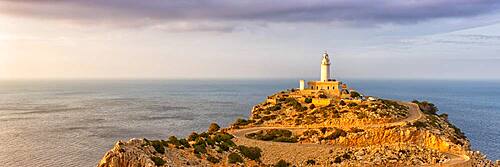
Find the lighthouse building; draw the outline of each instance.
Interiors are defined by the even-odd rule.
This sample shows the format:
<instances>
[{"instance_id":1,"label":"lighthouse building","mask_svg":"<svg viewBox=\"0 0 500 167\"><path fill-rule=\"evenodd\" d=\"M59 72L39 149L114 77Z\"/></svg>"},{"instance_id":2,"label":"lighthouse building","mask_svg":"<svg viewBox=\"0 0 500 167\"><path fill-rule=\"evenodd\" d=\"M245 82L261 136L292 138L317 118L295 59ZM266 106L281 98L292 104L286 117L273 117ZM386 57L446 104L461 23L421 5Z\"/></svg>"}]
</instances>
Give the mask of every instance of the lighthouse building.
<instances>
[{"instance_id":1,"label":"lighthouse building","mask_svg":"<svg viewBox=\"0 0 500 167\"><path fill-rule=\"evenodd\" d=\"M344 94L348 94L349 92L347 89L347 85L346 85L339 81L334 80L333 78L330 69L331 71L331 60L327 52L326 54L326 51L323 55L321 63L321 71L320 80L316 81L311 81L307 82L307 86L305 85L304 80L300 80L300 84L299 82L300 88L298 89L305 91L321 92L324 94L328 94L326 95L341 97L343 93Z\"/></svg>"}]
</instances>

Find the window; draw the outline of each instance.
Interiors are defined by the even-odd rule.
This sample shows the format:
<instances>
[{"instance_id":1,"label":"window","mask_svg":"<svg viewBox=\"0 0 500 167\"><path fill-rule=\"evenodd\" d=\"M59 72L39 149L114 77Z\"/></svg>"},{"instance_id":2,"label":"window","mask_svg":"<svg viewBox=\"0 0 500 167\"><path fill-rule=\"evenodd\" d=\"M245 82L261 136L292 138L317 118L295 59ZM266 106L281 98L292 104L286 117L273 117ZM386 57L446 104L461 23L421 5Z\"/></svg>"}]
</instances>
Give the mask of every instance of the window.
<instances>
[{"instance_id":1,"label":"window","mask_svg":"<svg viewBox=\"0 0 500 167\"><path fill-rule=\"evenodd\" d=\"M327 90L329 90L329 86L327 86Z\"/></svg>"}]
</instances>

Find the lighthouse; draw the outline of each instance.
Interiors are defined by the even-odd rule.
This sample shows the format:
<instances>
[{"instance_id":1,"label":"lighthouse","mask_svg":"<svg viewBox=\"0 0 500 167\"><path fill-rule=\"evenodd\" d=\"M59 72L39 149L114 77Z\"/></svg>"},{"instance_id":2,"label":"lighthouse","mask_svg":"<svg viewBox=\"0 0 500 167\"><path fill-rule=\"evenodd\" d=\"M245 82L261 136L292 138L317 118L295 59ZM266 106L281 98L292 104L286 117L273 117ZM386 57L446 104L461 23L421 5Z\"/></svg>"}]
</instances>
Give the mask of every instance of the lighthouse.
<instances>
[{"instance_id":1,"label":"lighthouse","mask_svg":"<svg viewBox=\"0 0 500 167\"><path fill-rule=\"evenodd\" d=\"M330 79L330 65L331 65L328 53L325 50L325 54L324 52L321 64L321 77L320 81L325 82L329 81Z\"/></svg>"}]
</instances>

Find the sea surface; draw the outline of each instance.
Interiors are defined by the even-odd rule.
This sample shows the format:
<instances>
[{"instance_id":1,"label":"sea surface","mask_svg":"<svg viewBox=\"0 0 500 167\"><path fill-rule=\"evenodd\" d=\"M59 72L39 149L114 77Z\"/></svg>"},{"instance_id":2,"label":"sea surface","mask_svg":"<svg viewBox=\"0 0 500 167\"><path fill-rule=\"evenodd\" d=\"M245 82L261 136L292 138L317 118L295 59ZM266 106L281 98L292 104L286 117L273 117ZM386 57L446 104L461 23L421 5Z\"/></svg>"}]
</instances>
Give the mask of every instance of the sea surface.
<instances>
[{"instance_id":1,"label":"sea surface","mask_svg":"<svg viewBox=\"0 0 500 167\"><path fill-rule=\"evenodd\" d=\"M297 80L287 80L85 80L73 81L53 80L0 81L0 166L79 166L88 167L95 166L106 151L112 148L116 141L134 138L164 139L172 135L185 136L194 131L204 131L211 122L216 122L222 126L227 126L237 118L246 118L249 114L252 106L264 100L267 96L284 89L298 87ZM500 159L500 81L455 81L417 80L344 80L348 85L366 94L385 98L407 100L427 100L436 104L442 113L448 113L451 121L465 132L472 142L473 148L482 151L491 159Z\"/></svg>"}]
</instances>

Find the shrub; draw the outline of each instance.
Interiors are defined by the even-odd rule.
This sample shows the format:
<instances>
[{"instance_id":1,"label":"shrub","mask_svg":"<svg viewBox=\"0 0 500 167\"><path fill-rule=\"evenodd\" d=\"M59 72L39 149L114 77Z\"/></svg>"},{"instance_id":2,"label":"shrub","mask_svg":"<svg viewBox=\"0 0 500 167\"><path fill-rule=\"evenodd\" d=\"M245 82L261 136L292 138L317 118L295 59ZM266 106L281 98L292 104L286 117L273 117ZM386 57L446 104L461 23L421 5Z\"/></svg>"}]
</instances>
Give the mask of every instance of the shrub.
<instances>
[{"instance_id":1,"label":"shrub","mask_svg":"<svg viewBox=\"0 0 500 167\"><path fill-rule=\"evenodd\" d=\"M316 165L316 161L314 160L307 160L306 163L308 165Z\"/></svg>"},{"instance_id":2,"label":"shrub","mask_svg":"<svg viewBox=\"0 0 500 167\"><path fill-rule=\"evenodd\" d=\"M290 165L290 163L289 163L284 160L282 160L278 161L275 165L272 166L277 167L289 167Z\"/></svg>"},{"instance_id":3,"label":"shrub","mask_svg":"<svg viewBox=\"0 0 500 167\"><path fill-rule=\"evenodd\" d=\"M271 111L276 111L281 109L281 105L277 104L277 105L272 106L267 109Z\"/></svg>"},{"instance_id":4,"label":"shrub","mask_svg":"<svg viewBox=\"0 0 500 167\"><path fill-rule=\"evenodd\" d=\"M226 133L217 133L214 137L215 142L221 142L230 140L235 137L230 134Z\"/></svg>"},{"instance_id":5,"label":"shrub","mask_svg":"<svg viewBox=\"0 0 500 167\"><path fill-rule=\"evenodd\" d=\"M312 103L309 107L309 109L313 109L317 107L313 104Z\"/></svg>"},{"instance_id":6,"label":"shrub","mask_svg":"<svg viewBox=\"0 0 500 167\"><path fill-rule=\"evenodd\" d=\"M320 129L321 133L324 134L325 134L328 129L329 128L323 127L321 128Z\"/></svg>"},{"instance_id":7,"label":"shrub","mask_svg":"<svg viewBox=\"0 0 500 167\"><path fill-rule=\"evenodd\" d=\"M444 120L448 120L448 114L444 113L442 114L441 114L438 116L444 119Z\"/></svg>"},{"instance_id":8,"label":"shrub","mask_svg":"<svg viewBox=\"0 0 500 167\"><path fill-rule=\"evenodd\" d=\"M239 118L231 125L236 126L244 126L250 124L248 123L252 123L250 121L243 119Z\"/></svg>"},{"instance_id":9,"label":"shrub","mask_svg":"<svg viewBox=\"0 0 500 167\"><path fill-rule=\"evenodd\" d=\"M159 157L153 156L152 158L151 156L151 160L155 163L156 166L161 166L165 164L166 163L163 159Z\"/></svg>"},{"instance_id":10,"label":"shrub","mask_svg":"<svg viewBox=\"0 0 500 167\"><path fill-rule=\"evenodd\" d=\"M330 140L334 140L340 137L340 136L345 137L347 134L348 133L341 129L335 129L335 131L331 134L324 138Z\"/></svg>"},{"instance_id":11,"label":"shrub","mask_svg":"<svg viewBox=\"0 0 500 167\"><path fill-rule=\"evenodd\" d=\"M206 141L202 138L200 137L196 139L194 144L192 145L202 145L206 146Z\"/></svg>"},{"instance_id":12,"label":"shrub","mask_svg":"<svg viewBox=\"0 0 500 167\"><path fill-rule=\"evenodd\" d=\"M304 102L307 103L312 103L312 98L305 98Z\"/></svg>"},{"instance_id":13,"label":"shrub","mask_svg":"<svg viewBox=\"0 0 500 167\"><path fill-rule=\"evenodd\" d=\"M426 101L421 102L414 100L413 102L417 104L418 104L418 105L420 109L421 110L425 113L427 114L431 114L435 115L437 113L438 109L434 104Z\"/></svg>"},{"instance_id":14,"label":"shrub","mask_svg":"<svg viewBox=\"0 0 500 167\"><path fill-rule=\"evenodd\" d=\"M292 136L292 132L288 130L280 129L271 129L269 130L262 130L255 133L246 134L246 137L254 139L267 141L284 142L297 142L297 138L294 136Z\"/></svg>"},{"instance_id":15,"label":"shrub","mask_svg":"<svg viewBox=\"0 0 500 167\"><path fill-rule=\"evenodd\" d=\"M180 141L176 138L178 137L172 136L170 136L168 142L169 143L175 145L177 147L181 145Z\"/></svg>"},{"instance_id":16,"label":"shrub","mask_svg":"<svg viewBox=\"0 0 500 167\"><path fill-rule=\"evenodd\" d=\"M233 164L236 163L241 163L243 162L243 158L238 154L236 153L232 153L228 155L228 162Z\"/></svg>"},{"instance_id":17,"label":"shrub","mask_svg":"<svg viewBox=\"0 0 500 167\"><path fill-rule=\"evenodd\" d=\"M413 127L414 126L418 128L425 128L427 126L425 122L419 121L417 121L413 123Z\"/></svg>"},{"instance_id":18,"label":"shrub","mask_svg":"<svg viewBox=\"0 0 500 167\"><path fill-rule=\"evenodd\" d=\"M365 113L361 112L357 113L357 119L361 119L368 118L368 117Z\"/></svg>"},{"instance_id":19,"label":"shrub","mask_svg":"<svg viewBox=\"0 0 500 167\"><path fill-rule=\"evenodd\" d=\"M186 140L191 141L195 141L199 136L196 132L192 132L188 137L188 139Z\"/></svg>"},{"instance_id":20,"label":"shrub","mask_svg":"<svg viewBox=\"0 0 500 167\"><path fill-rule=\"evenodd\" d=\"M214 133L218 131L219 129L220 131L220 126L219 125L215 123L211 123L208 129L208 133Z\"/></svg>"},{"instance_id":21,"label":"shrub","mask_svg":"<svg viewBox=\"0 0 500 167\"><path fill-rule=\"evenodd\" d=\"M221 161L217 158L210 155L208 155L206 159L210 162L216 164L220 162Z\"/></svg>"},{"instance_id":22,"label":"shrub","mask_svg":"<svg viewBox=\"0 0 500 167\"><path fill-rule=\"evenodd\" d=\"M218 147L217 152L229 151L229 148L226 144L222 143L217 145Z\"/></svg>"},{"instance_id":23,"label":"shrub","mask_svg":"<svg viewBox=\"0 0 500 167\"><path fill-rule=\"evenodd\" d=\"M333 117L336 118L341 118L341 117L340 113L336 112L338 113L334 113Z\"/></svg>"},{"instance_id":24,"label":"shrub","mask_svg":"<svg viewBox=\"0 0 500 167\"><path fill-rule=\"evenodd\" d=\"M292 136L293 137L278 137L273 139L274 142L284 142L291 143L295 143L297 142L297 138Z\"/></svg>"},{"instance_id":25,"label":"shrub","mask_svg":"<svg viewBox=\"0 0 500 167\"><path fill-rule=\"evenodd\" d=\"M190 148L190 145L186 139L180 139L179 142L182 146L186 148Z\"/></svg>"},{"instance_id":26,"label":"shrub","mask_svg":"<svg viewBox=\"0 0 500 167\"><path fill-rule=\"evenodd\" d=\"M222 143L222 144L228 147L229 148L236 146L236 145L233 141L229 140L225 141Z\"/></svg>"},{"instance_id":27,"label":"shrub","mask_svg":"<svg viewBox=\"0 0 500 167\"><path fill-rule=\"evenodd\" d=\"M163 154L165 153L165 149L163 143L160 141L154 140L156 141L151 141L151 144L158 153Z\"/></svg>"},{"instance_id":28,"label":"shrub","mask_svg":"<svg viewBox=\"0 0 500 167\"><path fill-rule=\"evenodd\" d=\"M303 135L306 136L310 136L319 135L319 132L315 130L309 129L311 130L307 130L303 132Z\"/></svg>"},{"instance_id":29,"label":"shrub","mask_svg":"<svg viewBox=\"0 0 500 167\"><path fill-rule=\"evenodd\" d=\"M350 93L350 97L353 98L357 98L362 96L357 92L353 91L352 91Z\"/></svg>"},{"instance_id":30,"label":"shrub","mask_svg":"<svg viewBox=\"0 0 500 167\"><path fill-rule=\"evenodd\" d=\"M351 133L355 133L364 132L364 130L363 129L355 128L357 127L352 127L349 132Z\"/></svg>"},{"instance_id":31,"label":"shrub","mask_svg":"<svg viewBox=\"0 0 500 167\"><path fill-rule=\"evenodd\" d=\"M339 103L340 107L341 106L347 105L346 104L342 99Z\"/></svg>"},{"instance_id":32,"label":"shrub","mask_svg":"<svg viewBox=\"0 0 500 167\"><path fill-rule=\"evenodd\" d=\"M291 105L295 110L302 111L307 110L307 106L305 109L295 98L288 98L284 100L286 101L285 102Z\"/></svg>"},{"instance_id":33,"label":"shrub","mask_svg":"<svg viewBox=\"0 0 500 167\"><path fill-rule=\"evenodd\" d=\"M236 148L241 151L239 152L244 156L252 160L259 160L261 156L261 152L262 152L260 148L256 147L248 147L241 145Z\"/></svg>"},{"instance_id":34,"label":"shrub","mask_svg":"<svg viewBox=\"0 0 500 167\"><path fill-rule=\"evenodd\" d=\"M194 153L197 154L203 154L207 153L206 146L204 145L198 144L200 145L196 145L192 146L194 147Z\"/></svg>"},{"instance_id":35,"label":"shrub","mask_svg":"<svg viewBox=\"0 0 500 167\"><path fill-rule=\"evenodd\" d=\"M204 133L199 134L199 137L208 138L210 134L206 132L202 132Z\"/></svg>"},{"instance_id":36,"label":"shrub","mask_svg":"<svg viewBox=\"0 0 500 167\"><path fill-rule=\"evenodd\" d=\"M356 103L349 103L348 106L350 107L354 107L359 105Z\"/></svg>"},{"instance_id":37,"label":"shrub","mask_svg":"<svg viewBox=\"0 0 500 167\"><path fill-rule=\"evenodd\" d=\"M322 94L317 97L321 98L328 98L326 95Z\"/></svg>"},{"instance_id":38,"label":"shrub","mask_svg":"<svg viewBox=\"0 0 500 167\"><path fill-rule=\"evenodd\" d=\"M341 157L339 156L337 156L334 160L333 162L336 163L341 163L342 161Z\"/></svg>"},{"instance_id":39,"label":"shrub","mask_svg":"<svg viewBox=\"0 0 500 167\"><path fill-rule=\"evenodd\" d=\"M215 143L215 141L209 138L205 138L207 139L205 140L207 145L213 146Z\"/></svg>"},{"instance_id":40,"label":"shrub","mask_svg":"<svg viewBox=\"0 0 500 167\"><path fill-rule=\"evenodd\" d=\"M280 136L286 137L290 137L292 134L292 132L288 130L282 129L273 129L269 131L269 134L273 136L282 137Z\"/></svg>"}]
</instances>

